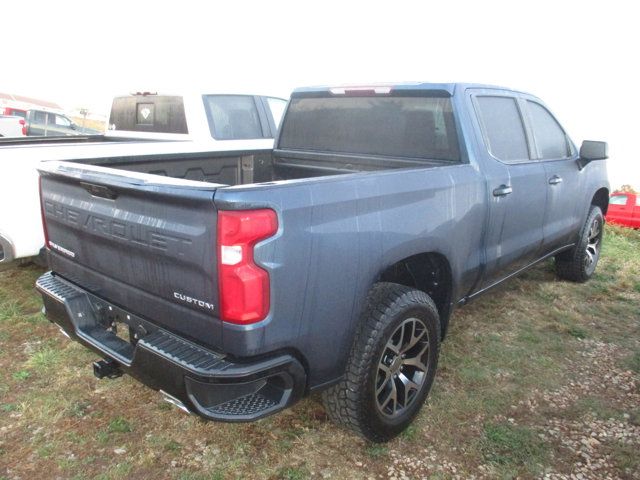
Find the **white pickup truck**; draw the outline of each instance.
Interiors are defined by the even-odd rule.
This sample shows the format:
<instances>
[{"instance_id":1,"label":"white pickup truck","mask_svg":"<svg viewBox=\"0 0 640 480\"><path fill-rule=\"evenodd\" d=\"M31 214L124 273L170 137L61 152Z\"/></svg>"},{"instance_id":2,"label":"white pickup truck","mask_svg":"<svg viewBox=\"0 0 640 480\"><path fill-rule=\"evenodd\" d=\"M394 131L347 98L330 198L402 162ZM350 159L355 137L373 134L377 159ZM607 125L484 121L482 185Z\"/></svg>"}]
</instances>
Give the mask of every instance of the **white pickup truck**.
<instances>
[{"instance_id":1,"label":"white pickup truck","mask_svg":"<svg viewBox=\"0 0 640 480\"><path fill-rule=\"evenodd\" d=\"M219 175L224 172L205 172L200 167L189 168L190 162L250 150L259 155L270 152L273 147L273 140L287 100L267 96L239 94L163 95L140 93L115 98L112 105L108 132L104 135L65 137L30 137L18 140L8 138L0 140L0 243L0 271L21 259L38 256L44 243L39 202L37 165L42 161L56 160L79 161L85 164L110 165L133 160L141 164L157 158L176 159L171 168L183 170L179 175L192 180L204 180L209 175ZM153 172L175 177L176 172ZM241 171L243 158L240 154L237 159Z\"/></svg>"},{"instance_id":2,"label":"white pickup truck","mask_svg":"<svg viewBox=\"0 0 640 480\"><path fill-rule=\"evenodd\" d=\"M214 140L273 138L285 109L287 101L281 98L264 95L230 94L194 94L174 95L145 92L138 92L133 94L115 97L112 103L106 136L174 140L193 140L207 142Z\"/></svg>"},{"instance_id":3,"label":"white pickup truck","mask_svg":"<svg viewBox=\"0 0 640 480\"><path fill-rule=\"evenodd\" d=\"M0 137L21 137L25 136L26 132L25 121L22 117L18 116L10 116L0 115Z\"/></svg>"}]
</instances>

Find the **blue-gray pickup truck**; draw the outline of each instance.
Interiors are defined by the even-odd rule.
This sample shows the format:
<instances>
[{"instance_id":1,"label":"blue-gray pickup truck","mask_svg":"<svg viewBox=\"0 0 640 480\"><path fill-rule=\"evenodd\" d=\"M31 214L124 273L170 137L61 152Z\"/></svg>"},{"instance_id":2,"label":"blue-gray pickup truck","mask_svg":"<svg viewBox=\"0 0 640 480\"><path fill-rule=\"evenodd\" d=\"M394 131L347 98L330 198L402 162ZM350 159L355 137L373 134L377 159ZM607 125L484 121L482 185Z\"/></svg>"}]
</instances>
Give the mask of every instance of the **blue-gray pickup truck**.
<instances>
[{"instance_id":1,"label":"blue-gray pickup truck","mask_svg":"<svg viewBox=\"0 0 640 480\"><path fill-rule=\"evenodd\" d=\"M452 310L544 259L554 257L558 276L582 283L593 275L600 253L609 192L605 163L607 144L585 140L579 151L542 101L526 93L484 85L414 83L382 86L302 88L292 94L273 150L229 150L202 155L103 158L94 165L76 162L43 162L40 167L41 203L50 270L37 281L49 319L59 325L65 334L98 353L102 359L93 365L99 378L130 374L181 408L216 421L251 421L280 411L311 392L320 391L330 417L373 441L387 441L406 428L421 408L434 380L439 351Z\"/></svg>"}]
</instances>

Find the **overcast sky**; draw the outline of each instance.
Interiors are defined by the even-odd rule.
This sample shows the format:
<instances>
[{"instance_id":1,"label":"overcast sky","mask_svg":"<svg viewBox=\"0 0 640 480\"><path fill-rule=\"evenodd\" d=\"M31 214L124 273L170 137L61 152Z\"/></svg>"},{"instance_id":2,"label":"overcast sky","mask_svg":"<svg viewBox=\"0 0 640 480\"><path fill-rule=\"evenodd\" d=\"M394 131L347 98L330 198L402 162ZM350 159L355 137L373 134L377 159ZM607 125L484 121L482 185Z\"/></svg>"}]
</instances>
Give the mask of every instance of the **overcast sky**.
<instances>
[{"instance_id":1,"label":"overcast sky","mask_svg":"<svg viewBox=\"0 0 640 480\"><path fill-rule=\"evenodd\" d=\"M298 85L420 80L437 82L464 81L496 84L524 90L543 98L579 146L582 139L607 140L610 146L609 172L613 188L628 182L640 188L640 161L635 144L640 103L634 88L640 84L638 53L640 31L634 2L569 2L555 1L517 2L513 1L381 2L303 2L211 2L183 0L162 5L156 1L77 1L57 2L34 0L26 2L2 2L2 53L0 59L0 90L56 101L68 109L82 107L106 113L111 96L138 90L163 91L245 89L285 96Z\"/></svg>"}]
</instances>

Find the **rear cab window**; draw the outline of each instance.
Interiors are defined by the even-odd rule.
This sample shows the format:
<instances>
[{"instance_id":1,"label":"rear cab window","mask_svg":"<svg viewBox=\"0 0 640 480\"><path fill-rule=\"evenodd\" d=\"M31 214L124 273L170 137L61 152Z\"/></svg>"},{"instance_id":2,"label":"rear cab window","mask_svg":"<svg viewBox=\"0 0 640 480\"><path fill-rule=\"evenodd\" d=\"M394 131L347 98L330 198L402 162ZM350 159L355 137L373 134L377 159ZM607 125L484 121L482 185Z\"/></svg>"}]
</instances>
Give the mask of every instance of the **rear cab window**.
<instances>
[{"instance_id":1,"label":"rear cab window","mask_svg":"<svg viewBox=\"0 0 640 480\"><path fill-rule=\"evenodd\" d=\"M460 151L452 107L451 98L439 96L404 96L397 94L385 96L331 96L295 97L291 99L282 125L278 145L278 149L326 152L343 154L441 160L460 162Z\"/></svg>"},{"instance_id":2,"label":"rear cab window","mask_svg":"<svg viewBox=\"0 0 640 480\"><path fill-rule=\"evenodd\" d=\"M110 130L162 133L187 134L188 130L185 114L183 96L141 94L114 98L109 120Z\"/></svg>"}]
</instances>

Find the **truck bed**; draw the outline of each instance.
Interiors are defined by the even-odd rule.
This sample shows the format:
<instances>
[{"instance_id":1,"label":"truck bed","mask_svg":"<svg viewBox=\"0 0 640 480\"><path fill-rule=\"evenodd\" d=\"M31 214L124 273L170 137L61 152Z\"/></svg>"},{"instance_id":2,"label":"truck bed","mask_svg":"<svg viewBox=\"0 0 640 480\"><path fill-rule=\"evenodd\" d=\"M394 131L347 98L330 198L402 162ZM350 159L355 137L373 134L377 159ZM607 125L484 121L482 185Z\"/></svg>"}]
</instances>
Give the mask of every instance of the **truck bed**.
<instances>
[{"instance_id":1,"label":"truck bed","mask_svg":"<svg viewBox=\"0 0 640 480\"><path fill-rule=\"evenodd\" d=\"M398 158L399 159L370 156L341 155L335 154L265 150L267 151L208 152L202 153L157 155L93 159L89 162L93 165L129 171L211 183L220 185L233 186L277 181L294 180L371 171L378 171L405 168L421 168L446 165L446 161ZM84 163L81 159L73 162Z\"/></svg>"},{"instance_id":2,"label":"truck bed","mask_svg":"<svg viewBox=\"0 0 640 480\"><path fill-rule=\"evenodd\" d=\"M52 252L49 263L52 269L70 280L81 279L79 283L95 285L90 291L102 294L119 304L129 304L138 298L143 311L160 320L168 330L179 331L185 318L185 306L174 302L175 292L186 292L195 298L213 300L217 305L216 252L211 246L216 244L217 200L221 192L235 186L255 184L263 192L273 190L267 197L280 198L280 188L290 182L303 189L313 188L316 179L327 192L350 188L336 180L325 181L322 177L353 175L351 183L365 180L366 172L418 167L438 166L444 162L295 152L249 151L228 151L93 158L92 165L83 164L83 158L73 162L43 162L41 166L43 205ZM191 338L214 347L222 346L219 321L212 323L211 313L195 307L189 313ZM123 248L127 249L126 262L121 254Z\"/></svg>"}]
</instances>

